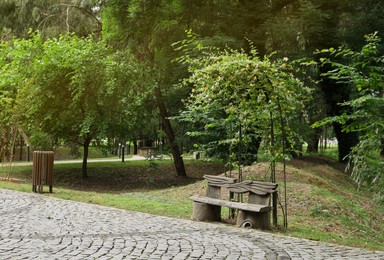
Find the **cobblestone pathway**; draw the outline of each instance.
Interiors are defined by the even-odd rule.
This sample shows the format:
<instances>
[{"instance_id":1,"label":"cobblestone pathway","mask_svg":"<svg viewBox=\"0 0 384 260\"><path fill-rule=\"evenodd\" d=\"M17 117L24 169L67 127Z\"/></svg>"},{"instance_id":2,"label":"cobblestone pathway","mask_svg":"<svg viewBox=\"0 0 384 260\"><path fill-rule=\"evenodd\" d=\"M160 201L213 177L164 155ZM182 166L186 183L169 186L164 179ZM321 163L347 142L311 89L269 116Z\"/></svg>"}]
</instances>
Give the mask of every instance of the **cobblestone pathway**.
<instances>
[{"instance_id":1,"label":"cobblestone pathway","mask_svg":"<svg viewBox=\"0 0 384 260\"><path fill-rule=\"evenodd\" d=\"M0 259L156 259L384 259L384 252L372 252L360 249L327 244L312 241L286 237L250 230L241 229L218 224L211 224L163 217L140 213L57 199L37 194L0 190Z\"/></svg>"}]
</instances>

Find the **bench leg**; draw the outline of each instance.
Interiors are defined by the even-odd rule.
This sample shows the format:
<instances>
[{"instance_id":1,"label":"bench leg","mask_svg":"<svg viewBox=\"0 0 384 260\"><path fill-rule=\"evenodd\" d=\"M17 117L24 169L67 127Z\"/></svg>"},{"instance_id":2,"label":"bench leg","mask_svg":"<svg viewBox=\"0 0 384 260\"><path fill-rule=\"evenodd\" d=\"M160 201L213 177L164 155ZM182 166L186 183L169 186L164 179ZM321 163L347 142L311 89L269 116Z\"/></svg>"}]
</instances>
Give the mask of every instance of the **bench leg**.
<instances>
[{"instance_id":1,"label":"bench leg","mask_svg":"<svg viewBox=\"0 0 384 260\"><path fill-rule=\"evenodd\" d=\"M237 219L237 223L236 223L238 227L252 228L259 229L270 229L270 212L253 212L241 210L238 211Z\"/></svg>"},{"instance_id":2,"label":"bench leg","mask_svg":"<svg viewBox=\"0 0 384 260\"><path fill-rule=\"evenodd\" d=\"M193 220L202 221L219 221L221 218L221 206L210 205L205 203L195 202L193 202L193 206L192 217Z\"/></svg>"}]
</instances>

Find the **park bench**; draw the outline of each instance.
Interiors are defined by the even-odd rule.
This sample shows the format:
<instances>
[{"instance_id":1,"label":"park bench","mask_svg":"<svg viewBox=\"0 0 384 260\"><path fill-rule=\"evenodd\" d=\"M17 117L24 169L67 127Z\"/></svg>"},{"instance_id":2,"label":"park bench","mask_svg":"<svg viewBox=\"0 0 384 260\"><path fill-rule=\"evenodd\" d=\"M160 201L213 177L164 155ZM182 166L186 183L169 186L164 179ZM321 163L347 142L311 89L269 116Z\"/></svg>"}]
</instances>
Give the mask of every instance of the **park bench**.
<instances>
[{"instance_id":1,"label":"park bench","mask_svg":"<svg viewBox=\"0 0 384 260\"><path fill-rule=\"evenodd\" d=\"M200 221L217 221L221 220L221 207L224 206L238 211L236 222L237 226L242 227L266 229L270 229L270 215L271 209L270 202L271 194L277 191L278 184L268 182L248 181L237 183L234 178L230 178L218 176L204 176L208 181L208 186L206 196L193 196L189 198L193 201L193 206L192 219ZM233 194L245 194L246 193L248 198L247 202L232 201L234 197ZM227 188L230 194L230 200L225 200L221 198L221 187Z\"/></svg>"}]
</instances>

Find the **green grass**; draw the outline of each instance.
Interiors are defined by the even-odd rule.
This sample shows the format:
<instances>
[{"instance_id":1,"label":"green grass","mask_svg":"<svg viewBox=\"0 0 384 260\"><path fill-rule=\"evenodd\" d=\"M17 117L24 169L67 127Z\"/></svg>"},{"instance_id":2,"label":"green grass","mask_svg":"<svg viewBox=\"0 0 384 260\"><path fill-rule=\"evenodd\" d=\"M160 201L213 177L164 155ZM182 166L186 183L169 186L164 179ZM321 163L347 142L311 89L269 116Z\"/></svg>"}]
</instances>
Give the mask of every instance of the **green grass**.
<instances>
[{"instance_id":1,"label":"green grass","mask_svg":"<svg viewBox=\"0 0 384 260\"><path fill-rule=\"evenodd\" d=\"M384 214L384 208L374 203L369 194L352 188L346 184L340 185L335 181L330 182L328 179L316 176L316 180L310 179L311 184L296 183L289 183L288 189L291 191L291 199L297 200L298 205L291 205L290 209L289 220L290 226L286 234L292 236L309 239L358 247L367 248L374 250L384 250L384 237L381 235L384 230L384 222L382 221ZM347 176L339 176L342 178L347 178ZM292 190L296 191L292 195Z\"/></svg>"},{"instance_id":2,"label":"green grass","mask_svg":"<svg viewBox=\"0 0 384 260\"><path fill-rule=\"evenodd\" d=\"M63 199L95 204L105 206L128 210L142 212L152 214L188 219L191 213L192 206L189 200L173 200L162 197L153 197L144 193L136 193L116 194L80 191L55 187L53 193L48 193L48 188L44 186L44 195ZM30 184L18 184L6 182L0 182L0 188L20 191L25 192L31 192L32 188Z\"/></svg>"}]
</instances>

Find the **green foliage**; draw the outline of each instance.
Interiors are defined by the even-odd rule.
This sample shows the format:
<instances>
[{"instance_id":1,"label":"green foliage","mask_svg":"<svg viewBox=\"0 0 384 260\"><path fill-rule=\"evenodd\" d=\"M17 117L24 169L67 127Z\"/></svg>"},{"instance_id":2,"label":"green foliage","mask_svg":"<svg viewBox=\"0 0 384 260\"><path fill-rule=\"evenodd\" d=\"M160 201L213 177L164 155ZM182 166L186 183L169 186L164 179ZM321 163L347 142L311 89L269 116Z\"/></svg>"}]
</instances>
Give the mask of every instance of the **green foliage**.
<instances>
[{"instance_id":1,"label":"green foliage","mask_svg":"<svg viewBox=\"0 0 384 260\"><path fill-rule=\"evenodd\" d=\"M366 9L362 12L362 6L368 6L364 1L356 0L352 4L348 1L331 2L327 0L311 0L263 1L234 1L230 0L212 1L159 0L155 1L141 0L132 0L126 1L112 0L105 3L102 9L103 35L109 44L117 48L127 47L132 48L134 54L139 60L149 62L154 68L152 76L162 89L170 116L177 114L183 107L179 101L189 95L191 88L187 87L177 89L173 88L174 84L184 77L188 65L182 66L169 62L179 55L171 47L172 43L181 40L184 36L183 32L190 29L201 35L201 44L205 46L212 46L222 48L228 47L238 50L243 48L245 53L250 53L253 44L262 56L273 51L279 50L278 55L285 56L312 56L313 50L339 44L344 41L345 32L350 31L353 18L358 14L362 20L367 10L373 18L375 12ZM308 115L312 123L325 113L321 102L312 102ZM304 130L302 124L296 123L296 129L307 134L306 141L318 133L308 128ZM175 125L175 133L184 134L183 125ZM324 99L318 88L314 91L316 100ZM191 49L191 55L196 54L196 50ZM223 151L227 150L226 145L222 145ZM377 3L374 10L381 6Z\"/></svg>"},{"instance_id":2,"label":"green foliage","mask_svg":"<svg viewBox=\"0 0 384 260\"><path fill-rule=\"evenodd\" d=\"M380 38L379 38L376 33L366 36L367 43L358 51L354 51L350 49L342 47L335 49L333 48L321 51L321 52L330 54L331 59L322 59L323 64L331 64L333 69L324 75L336 80L340 83L349 84L354 87L353 98L343 103L342 105L351 109L353 113L328 118L313 125L315 127L334 122L343 124L343 131L348 132L358 132L360 136L360 142L354 147L350 156L350 161L352 168L352 176L359 185L365 182L375 185L380 183L379 187L383 185L383 180L384 164L379 160L370 160L377 157L379 152L383 150L384 130L383 118L384 104L384 84L383 80L384 74L384 57L380 49L382 43ZM341 60L341 62L335 62L336 59Z\"/></svg>"},{"instance_id":3,"label":"green foliage","mask_svg":"<svg viewBox=\"0 0 384 260\"><path fill-rule=\"evenodd\" d=\"M349 1L344 2L350 6L344 9L344 13L341 17L341 23L339 27L341 27L339 30L338 35L344 39L344 42L347 42L350 47L354 49L358 49L365 45L365 41L363 36L371 33L377 31L379 36L383 38L384 28L384 18L381 14L384 7L384 2L380 0L353 0ZM339 45L334 44L335 47Z\"/></svg>"},{"instance_id":4,"label":"green foliage","mask_svg":"<svg viewBox=\"0 0 384 260\"><path fill-rule=\"evenodd\" d=\"M269 18L263 25L268 33L267 46L269 50L278 50L286 55L296 53L301 55L306 52L310 52L314 47L324 36L324 34L329 34L330 28L328 28L326 23L330 21L332 11L322 8L320 1L298 0L300 1L288 1L284 11L277 13Z\"/></svg>"},{"instance_id":5,"label":"green foliage","mask_svg":"<svg viewBox=\"0 0 384 260\"><path fill-rule=\"evenodd\" d=\"M83 38L73 35L64 35L44 41L39 33L30 33L30 39L15 39L11 42L5 42L0 46L0 50L3 54L0 69L0 90L2 94L1 98L5 113L15 113L13 121L27 129L29 133L46 133L54 140L61 139L65 141L75 142L81 145L89 145L90 140L94 138L103 138L120 131L124 127L126 132L136 127L133 120L143 114L139 109L148 93L148 82L145 67L140 65L128 51L114 51L101 41L97 41L93 37Z\"/></svg>"},{"instance_id":6,"label":"green foliage","mask_svg":"<svg viewBox=\"0 0 384 260\"><path fill-rule=\"evenodd\" d=\"M186 110L182 112L178 119L189 123L195 127L196 131L190 131L189 135L195 139L198 150L204 150L211 154L227 158L231 155L239 155L239 150L245 154L255 145L254 141L263 139L262 144L268 147L269 155L272 160L284 157L281 144L282 138L282 128L286 128L289 133L289 122L303 107L303 102L309 93L309 89L303 86L301 82L293 76L291 67L287 59L273 61L269 56L261 60L253 50L250 54L229 49L222 51L215 49L203 49L200 57L194 58L189 55L191 42L188 42L185 46L187 55L180 61L188 64L191 76L183 82L184 86L192 86L192 92L186 104ZM271 127L275 126L275 136L271 136ZM195 46L200 44L195 42ZM288 139L292 135L287 135Z\"/></svg>"},{"instance_id":7,"label":"green foliage","mask_svg":"<svg viewBox=\"0 0 384 260\"><path fill-rule=\"evenodd\" d=\"M29 78L22 75L28 83L20 87L19 94L20 105L34 123L41 127L43 131L51 133L56 137L68 138L75 140L79 137L83 138L89 135L95 137L108 129L117 120L116 116L121 115L130 105L135 103L133 97L130 92L135 91L138 86L137 80L140 76L139 68L134 66L134 59L127 53L120 52L114 53L102 42L98 42L91 38L84 39L73 36L63 36L58 39L50 39L43 43L36 39L29 41L31 46L40 44L41 51L40 56L31 61L30 67L33 71L33 76Z\"/></svg>"}]
</instances>

